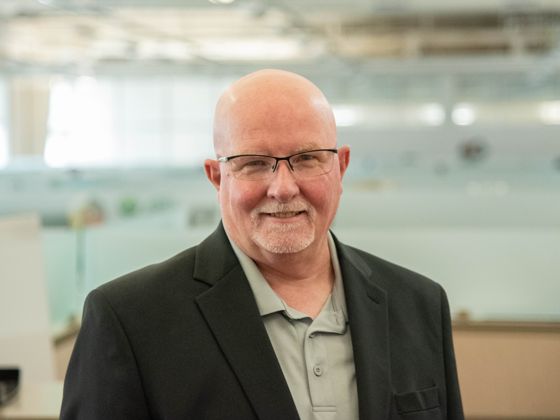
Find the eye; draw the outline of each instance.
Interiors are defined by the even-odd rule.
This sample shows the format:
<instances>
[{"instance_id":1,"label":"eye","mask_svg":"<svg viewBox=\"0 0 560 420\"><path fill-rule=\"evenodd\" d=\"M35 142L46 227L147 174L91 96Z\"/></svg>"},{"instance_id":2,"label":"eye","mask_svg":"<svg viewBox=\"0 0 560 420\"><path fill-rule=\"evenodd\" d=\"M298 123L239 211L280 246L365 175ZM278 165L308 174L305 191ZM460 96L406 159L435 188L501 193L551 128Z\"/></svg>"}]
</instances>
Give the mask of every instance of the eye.
<instances>
[{"instance_id":1,"label":"eye","mask_svg":"<svg viewBox=\"0 0 560 420\"><path fill-rule=\"evenodd\" d=\"M314 153L301 153L303 154L299 154L292 157L292 164L295 165L311 165L319 162L318 154Z\"/></svg>"},{"instance_id":2,"label":"eye","mask_svg":"<svg viewBox=\"0 0 560 420\"><path fill-rule=\"evenodd\" d=\"M268 170L274 165L274 160L272 160L262 156L242 156L233 160L234 166L234 170L240 172L251 172Z\"/></svg>"},{"instance_id":3,"label":"eye","mask_svg":"<svg viewBox=\"0 0 560 420\"><path fill-rule=\"evenodd\" d=\"M269 166L270 162L264 159L251 159L244 162L243 166L256 167L262 166L263 167Z\"/></svg>"},{"instance_id":4,"label":"eye","mask_svg":"<svg viewBox=\"0 0 560 420\"><path fill-rule=\"evenodd\" d=\"M303 154L301 155L300 156L300 160L312 160L317 159L317 156L314 154Z\"/></svg>"}]
</instances>

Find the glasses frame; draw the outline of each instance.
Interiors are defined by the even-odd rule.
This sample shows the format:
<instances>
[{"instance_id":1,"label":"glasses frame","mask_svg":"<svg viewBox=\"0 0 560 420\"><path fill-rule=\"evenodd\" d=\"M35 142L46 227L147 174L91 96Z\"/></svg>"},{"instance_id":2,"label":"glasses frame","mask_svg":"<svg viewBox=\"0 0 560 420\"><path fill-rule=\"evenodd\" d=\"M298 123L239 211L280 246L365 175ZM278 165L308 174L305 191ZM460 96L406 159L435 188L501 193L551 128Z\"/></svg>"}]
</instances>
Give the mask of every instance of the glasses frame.
<instances>
[{"instance_id":1,"label":"glasses frame","mask_svg":"<svg viewBox=\"0 0 560 420\"><path fill-rule=\"evenodd\" d=\"M219 162L223 162L225 163L233 159L240 157L251 157L249 156L263 157L275 159L275 163L270 173L273 174L275 173L279 165L279 161L286 161L290 170L294 173L296 173L290 161L290 159L296 156L303 154L314 152L331 152L338 155L338 148L323 148L321 149L315 149L298 152L288 156L280 157L273 156L261 154L243 154L233 155L225 157L218 157L217 160ZM330 172L330 169L328 172L324 172L326 173Z\"/></svg>"}]
</instances>

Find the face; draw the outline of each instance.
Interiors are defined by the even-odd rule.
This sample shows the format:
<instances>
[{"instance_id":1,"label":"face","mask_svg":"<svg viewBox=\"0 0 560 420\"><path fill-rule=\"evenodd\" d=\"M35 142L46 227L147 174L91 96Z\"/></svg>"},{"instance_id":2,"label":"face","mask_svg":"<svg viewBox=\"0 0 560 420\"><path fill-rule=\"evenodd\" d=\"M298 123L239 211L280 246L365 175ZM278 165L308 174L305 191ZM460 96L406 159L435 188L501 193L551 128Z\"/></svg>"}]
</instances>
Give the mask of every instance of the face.
<instances>
[{"instance_id":1,"label":"face","mask_svg":"<svg viewBox=\"0 0 560 420\"><path fill-rule=\"evenodd\" d=\"M228 163L219 163L215 161L207 161L205 166L208 177L218 190L223 222L229 236L245 253L254 258L258 253L291 254L325 245L326 234L335 215L342 190L341 181L348 163L349 151L346 146L339 149L330 173L306 179L297 179L283 160L280 164L271 179L254 181L236 179L232 174ZM241 154L263 154L280 157L307 150L336 147L336 133L333 124L329 124L325 114L330 111L311 102L296 101L297 106L293 106L294 100L251 108L242 104L232 109L228 119L227 130L223 131L224 147L218 153L222 156Z\"/></svg>"}]
</instances>

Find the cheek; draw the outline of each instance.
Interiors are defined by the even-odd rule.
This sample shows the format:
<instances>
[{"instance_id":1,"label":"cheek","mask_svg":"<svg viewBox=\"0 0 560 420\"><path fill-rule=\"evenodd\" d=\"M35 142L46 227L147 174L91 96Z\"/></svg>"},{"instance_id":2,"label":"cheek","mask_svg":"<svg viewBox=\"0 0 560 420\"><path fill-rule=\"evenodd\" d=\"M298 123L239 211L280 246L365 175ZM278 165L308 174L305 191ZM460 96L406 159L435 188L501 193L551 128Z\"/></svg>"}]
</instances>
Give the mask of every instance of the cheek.
<instances>
[{"instance_id":1,"label":"cheek","mask_svg":"<svg viewBox=\"0 0 560 420\"><path fill-rule=\"evenodd\" d=\"M337 204L341 193L341 188L339 183L326 181L322 182L318 181L307 185L303 192L303 195L312 206L319 212L329 212L336 211Z\"/></svg>"},{"instance_id":2,"label":"cheek","mask_svg":"<svg viewBox=\"0 0 560 420\"><path fill-rule=\"evenodd\" d=\"M248 213L258 205L266 194L264 189L257 184L241 183L232 179L231 183L228 187L228 196L226 199L233 213Z\"/></svg>"}]
</instances>

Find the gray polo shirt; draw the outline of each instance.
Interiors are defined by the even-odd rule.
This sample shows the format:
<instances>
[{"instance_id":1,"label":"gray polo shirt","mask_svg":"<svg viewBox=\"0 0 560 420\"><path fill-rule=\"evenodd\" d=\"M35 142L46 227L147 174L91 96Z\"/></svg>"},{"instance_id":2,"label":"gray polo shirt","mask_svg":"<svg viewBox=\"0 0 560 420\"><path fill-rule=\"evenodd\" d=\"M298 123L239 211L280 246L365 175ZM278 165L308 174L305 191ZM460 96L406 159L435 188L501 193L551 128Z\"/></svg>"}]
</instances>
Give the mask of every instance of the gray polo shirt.
<instances>
[{"instance_id":1,"label":"gray polo shirt","mask_svg":"<svg viewBox=\"0 0 560 420\"><path fill-rule=\"evenodd\" d=\"M358 419L358 402L353 354L342 279L335 246L332 238L329 234L329 248L335 276L334 288L318 316L314 319L288 306L272 289L262 275L255 263L234 244L230 241L253 291L259 311L301 419L306 420L345 420Z\"/></svg>"}]
</instances>

